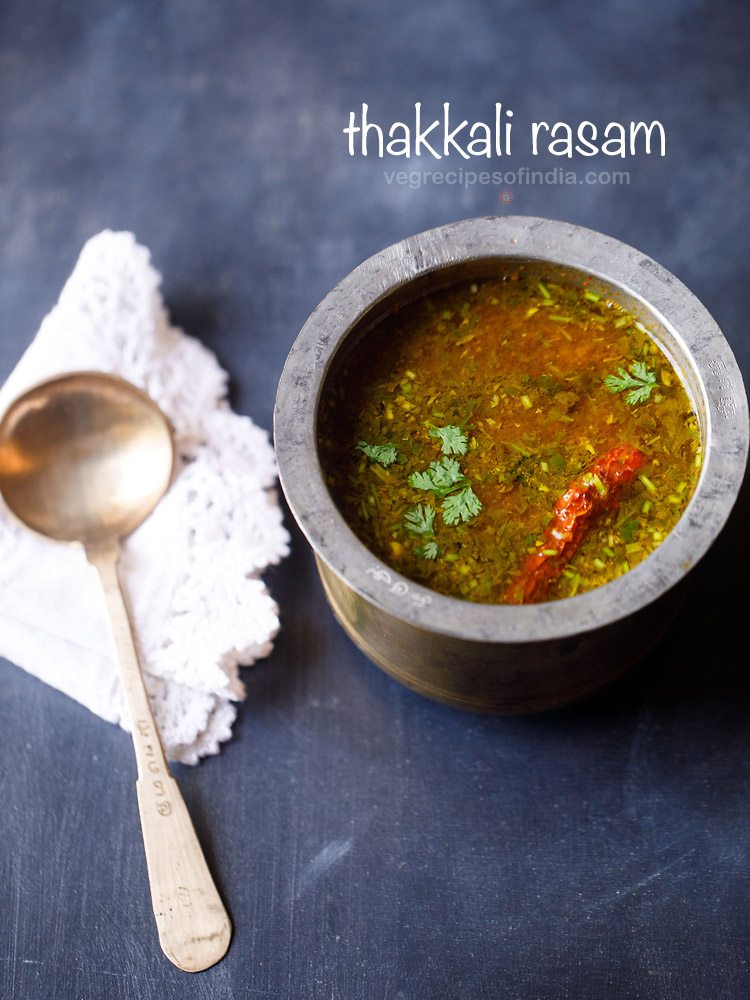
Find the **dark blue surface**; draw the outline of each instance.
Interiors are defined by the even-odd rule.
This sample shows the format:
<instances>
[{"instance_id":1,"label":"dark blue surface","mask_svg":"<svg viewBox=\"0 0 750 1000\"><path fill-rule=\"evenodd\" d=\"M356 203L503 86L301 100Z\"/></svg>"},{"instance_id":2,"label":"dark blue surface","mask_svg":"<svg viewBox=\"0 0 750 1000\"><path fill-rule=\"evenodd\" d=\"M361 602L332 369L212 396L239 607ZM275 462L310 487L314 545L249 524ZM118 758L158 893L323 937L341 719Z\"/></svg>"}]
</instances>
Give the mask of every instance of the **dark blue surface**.
<instances>
[{"instance_id":1,"label":"dark blue surface","mask_svg":"<svg viewBox=\"0 0 750 1000\"><path fill-rule=\"evenodd\" d=\"M748 499L744 496L730 527L697 572L684 610L671 634L627 681L588 703L541 718L493 719L468 716L422 700L383 676L354 649L327 613L309 550L295 531L293 556L270 579L283 610L283 629L273 656L247 675L249 696L223 756L177 774L237 928L230 954L217 968L192 978L173 970L159 951L150 914L128 737L9 664L0 664L0 997L17 1000L248 998L586 1000L744 1000L749 996L750 846L747 642ZM151 247L175 318L214 349L233 375L234 405L269 426L277 379L286 353L308 312L335 282L365 257L407 234L458 218L510 210L562 218L613 234L658 259L704 299L750 373L750 136L747 131L749 14L741 3L517 2L322 4L222 2L6 2L0 14L0 376L5 376L55 300L84 240L103 227L128 228ZM630 169L630 186L514 186L512 206L500 205L497 188L389 187L380 160L348 159L341 127L364 99L377 120L400 118L420 99L435 110L445 100L471 120L490 116L495 99L512 105L519 135L512 166L532 165L522 152L524 124L533 119L661 120L667 129L668 156L594 165Z\"/></svg>"}]
</instances>

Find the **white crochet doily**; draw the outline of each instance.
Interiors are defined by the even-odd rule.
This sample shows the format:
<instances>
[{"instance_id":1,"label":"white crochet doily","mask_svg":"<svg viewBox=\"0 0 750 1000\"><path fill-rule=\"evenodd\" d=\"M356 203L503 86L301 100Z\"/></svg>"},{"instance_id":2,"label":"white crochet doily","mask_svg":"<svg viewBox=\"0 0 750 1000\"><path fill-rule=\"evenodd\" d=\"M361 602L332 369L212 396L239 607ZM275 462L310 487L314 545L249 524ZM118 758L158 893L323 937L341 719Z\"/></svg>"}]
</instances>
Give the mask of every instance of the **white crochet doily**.
<instances>
[{"instance_id":1,"label":"white crochet doily","mask_svg":"<svg viewBox=\"0 0 750 1000\"><path fill-rule=\"evenodd\" d=\"M175 483L147 522L126 541L120 559L149 694L168 756L192 765L203 755L218 753L220 743L230 737L238 700L245 696L238 669L268 654L279 627L278 610L260 575L287 554L289 541L274 489L275 459L267 432L229 409L226 399L227 376L211 351L170 324L159 290L160 276L150 263L150 254L130 233L105 231L88 241L56 305L0 393L0 412L29 385L64 371L101 370L118 374L144 389L169 417L175 430L179 462ZM71 696L103 718L129 727L99 586L81 550L45 540L19 526L0 509L0 654Z\"/></svg>"}]
</instances>

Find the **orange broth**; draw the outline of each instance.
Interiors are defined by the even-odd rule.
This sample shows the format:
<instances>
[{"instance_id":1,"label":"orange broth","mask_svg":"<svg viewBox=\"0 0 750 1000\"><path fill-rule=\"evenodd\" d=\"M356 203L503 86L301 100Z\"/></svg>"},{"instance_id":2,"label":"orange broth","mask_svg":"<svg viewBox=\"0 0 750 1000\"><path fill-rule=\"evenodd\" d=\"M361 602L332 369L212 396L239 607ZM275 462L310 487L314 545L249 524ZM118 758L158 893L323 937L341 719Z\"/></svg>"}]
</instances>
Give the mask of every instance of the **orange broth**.
<instances>
[{"instance_id":1,"label":"orange broth","mask_svg":"<svg viewBox=\"0 0 750 1000\"><path fill-rule=\"evenodd\" d=\"M702 453L698 423L678 374L642 324L620 306L584 288L513 274L474 283L456 284L391 313L361 341L325 389L319 425L320 454L331 495L354 532L378 558L410 578L444 594L484 603L501 603L527 558L542 546L559 498L605 451L626 444L642 451L645 463L617 501L591 519L579 548L563 567L545 599L567 598L599 586L632 569L660 544L683 513L698 478Z\"/></svg>"}]
</instances>

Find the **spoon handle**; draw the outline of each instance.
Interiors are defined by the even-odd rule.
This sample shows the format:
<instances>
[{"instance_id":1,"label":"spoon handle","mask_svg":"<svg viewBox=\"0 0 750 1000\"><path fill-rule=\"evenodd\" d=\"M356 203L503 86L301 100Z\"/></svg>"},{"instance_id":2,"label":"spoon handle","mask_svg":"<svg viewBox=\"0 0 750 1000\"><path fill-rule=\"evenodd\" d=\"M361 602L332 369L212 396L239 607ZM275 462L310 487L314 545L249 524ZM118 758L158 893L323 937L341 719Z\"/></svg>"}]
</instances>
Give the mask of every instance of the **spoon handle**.
<instances>
[{"instance_id":1,"label":"spoon handle","mask_svg":"<svg viewBox=\"0 0 750 1000\"><path fill-rule=\"evenodd\" d=\"M168 958L183 971L198 972L210 967L220 960L227 951L232 932L231 923L213 881L180 791L169 770L152 714L139 663L127 609L117 570L118 549L114 547L87 549L87 558L98 574L106 602L123 685L131 719L133 741L138 768L137 793L153 908L161 947Z\"/></svg>"}]
</instances>

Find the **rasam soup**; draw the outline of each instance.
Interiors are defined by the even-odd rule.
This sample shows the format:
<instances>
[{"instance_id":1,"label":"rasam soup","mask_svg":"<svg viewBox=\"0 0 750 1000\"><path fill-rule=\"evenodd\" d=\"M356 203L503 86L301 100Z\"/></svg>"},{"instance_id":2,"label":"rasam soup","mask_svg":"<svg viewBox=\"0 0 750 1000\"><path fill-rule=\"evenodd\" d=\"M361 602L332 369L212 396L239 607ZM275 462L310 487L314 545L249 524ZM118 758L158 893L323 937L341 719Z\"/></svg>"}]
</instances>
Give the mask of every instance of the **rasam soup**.
<instances>
[{"instance_id":1,"label":"rasam soup","mask_svg":"<svg viewBox=\"0 0 750 1000\"><path fill-rule=\"evenodd\" d=\"M512 273L480 282L456 284L391 313L365 336L327 385L319 414L319 449L331 494L352 529L377 557L405 575L441 593L484 603L529 603L575 596L628 572L660 544L683 513L698 478L702 454L698 422L679 376L639 321L619 305L583 287Z\"/></svg>"}]
</instances>

